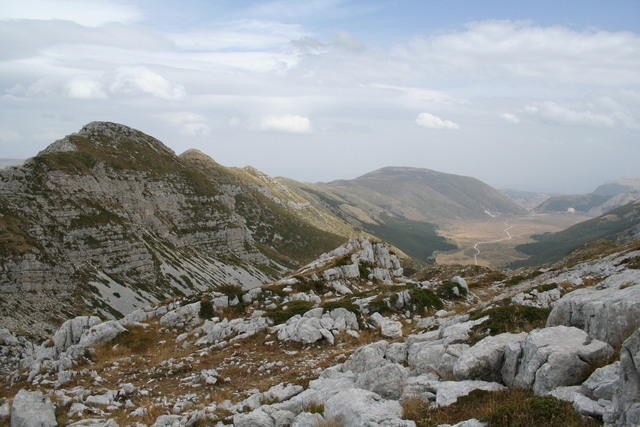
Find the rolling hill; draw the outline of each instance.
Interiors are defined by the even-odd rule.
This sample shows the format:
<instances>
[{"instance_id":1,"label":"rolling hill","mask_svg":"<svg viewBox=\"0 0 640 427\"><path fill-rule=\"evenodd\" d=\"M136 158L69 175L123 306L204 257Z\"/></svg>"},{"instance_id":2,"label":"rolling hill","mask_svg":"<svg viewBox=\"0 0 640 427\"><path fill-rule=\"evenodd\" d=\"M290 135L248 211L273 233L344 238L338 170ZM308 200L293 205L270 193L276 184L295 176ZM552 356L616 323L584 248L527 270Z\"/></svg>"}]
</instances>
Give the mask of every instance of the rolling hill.
<instances>
[{"instance_id":1,"label":"rolling hill","mask_svg":"<svg viewBox=\"0 0 640 427\"><path fill-rule=\"evenodd\" d=\"M533 236L536 242L517 246L516 249L530 257L526 260L517 262L511 265L517 267L542 264L557 261L574 250L584 245L598 240L623 241L640 238L640 201L635 201L610 211L606 214L590 220L582 222L557 233L546 233L541 235Z\"/></svg>"}]
</instances>

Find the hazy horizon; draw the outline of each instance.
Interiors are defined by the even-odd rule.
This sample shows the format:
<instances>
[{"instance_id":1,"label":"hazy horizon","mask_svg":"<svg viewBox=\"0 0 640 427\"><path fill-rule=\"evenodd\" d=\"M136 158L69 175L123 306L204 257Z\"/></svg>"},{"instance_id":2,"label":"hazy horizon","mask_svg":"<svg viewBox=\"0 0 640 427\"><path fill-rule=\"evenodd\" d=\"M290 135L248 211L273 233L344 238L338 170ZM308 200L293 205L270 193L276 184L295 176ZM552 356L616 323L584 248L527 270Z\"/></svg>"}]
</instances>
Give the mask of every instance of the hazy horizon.
<instances>
[{"instance_id":1,"label":"hazy horizon","mask_svg":"<svg viewBox=\"0 0 640 427\"><path fill-rule=\"evenodd\" d=\"M303 3L292 1L209 2L205 1L165 2L101 0L87 4L80 1L10 0L0 5L0 91L0 158L26 158L91 121L112 121L131 126L160 139L177 153L196 147L227 167L251 165L271 175L311 182L351 179L384 166L420 167L477 178L497 188L560 193L587 193L608 180L638 175L640 120L640 2L550 1L514 5L510 2L370 1L315 0Z\"/></svg>"}]
</instances>

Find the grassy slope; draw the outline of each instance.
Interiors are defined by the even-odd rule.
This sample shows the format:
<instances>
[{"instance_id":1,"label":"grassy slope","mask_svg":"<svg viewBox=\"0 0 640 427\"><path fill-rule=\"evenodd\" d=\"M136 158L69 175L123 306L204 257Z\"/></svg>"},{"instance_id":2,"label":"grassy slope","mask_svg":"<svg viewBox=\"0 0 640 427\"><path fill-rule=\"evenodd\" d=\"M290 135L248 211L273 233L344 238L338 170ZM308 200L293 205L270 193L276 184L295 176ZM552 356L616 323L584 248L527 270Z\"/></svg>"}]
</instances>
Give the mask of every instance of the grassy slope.
<instances>
[{"instance_id":1,"label":"grassy slope","mask_svg":"<svg viewBox=\"0 0 640 427\"><path fill-rule=\"evenodd\" d=\"M543 264L556 261L576 249L588 243L598 240L616 240L620 234L640 224L640 202L633 202L611 211L604 215L575 225L557 233L550 233L534 236L537 242L517 246L516 249L530 256L527 260L517 262L511 265L517 267Z\"/></svg>"}]
</instances>

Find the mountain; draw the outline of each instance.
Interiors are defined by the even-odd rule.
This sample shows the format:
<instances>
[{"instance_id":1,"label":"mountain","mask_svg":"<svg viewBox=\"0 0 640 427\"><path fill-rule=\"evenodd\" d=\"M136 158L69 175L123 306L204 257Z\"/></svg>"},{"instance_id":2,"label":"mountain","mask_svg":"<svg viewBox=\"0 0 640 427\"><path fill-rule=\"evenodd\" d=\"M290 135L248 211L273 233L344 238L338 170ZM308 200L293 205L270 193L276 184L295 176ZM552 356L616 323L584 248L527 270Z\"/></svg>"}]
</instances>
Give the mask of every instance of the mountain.
<instances>
[{"instance_id":1,"label":"mountain","mask_svg":"<svg viewBox=\"0 0 640 427\"><path fill-rule=\"evenodd\" d=\"M562 195L549 197L549 198L535 207L535 211L539 213L553 213L572 212L595 216L601 215L612 209L622 206L630 202L640 199L640 179L636 178L623 178L612 180L599 186L592 192L588 194L574 195Z\"/></svg>"},{"instance_id":2,"label":"mountain","mask_svg":"<svg viewBox=\"0 0 640 427\"><path fill-rule=\"evenodd\" d=\"M556 261L573 251L587 244L600 240L606 240L616 242L640 239L640 200L639 200L614 209L599 217L579 223L560 232L532 236L537 242L516 246L517 250L529 256L526 260L513 263L514 267L530 265L537 265Z\"/></svg>"},{"instance_id":3,"label":"mountain","mask_svg":"<svg viewBox=\"0 0 640 427\"><path fill-rule=\"evenodd\" d=\"M545 193L541 193L518 190L510 189L502 189L500 191L512 200L522 207L528 210L532 210L550 197L552 195Z\"/></svg>"},{"instance_id":4,"label":"mountain","mask_svg":"<svg viewBox=\"0 0 640 427\"><path fill-rule=\"evenodd\" d=\"M37 333L77 313L88 312L117 318L133 309L177 295L185 295L221 284L235 284L252 287L276 278L290 269L344 242L344 237L318 229L267 197L232 171L218 164L202 153L192 150L178 156L155 138L125 126L106 122L92 122L76 133L55 142L20 167L0 170L0 296L0 324L19 325L26 331Z\"/></svg>"},{"instance_id":5,"label":"mountain","mask_svg":"<svg viewBox=\"0 0 640 427\"><path fill-rule=\"evenodd\" d=\"M437 233L438 226L452 219L463 219L486 218L497 215L518 215L527 212L498 191L477 179L425 169L400 167L387 167L366 174L353 180L340 180L327 183L300 183L282 178L281 182L289 187L294 188L315 206L319 206L352 225L393 244L409 255L422 260L429 260L434 252L455 249L453 245Z\"/></svg>"}]
</instances>

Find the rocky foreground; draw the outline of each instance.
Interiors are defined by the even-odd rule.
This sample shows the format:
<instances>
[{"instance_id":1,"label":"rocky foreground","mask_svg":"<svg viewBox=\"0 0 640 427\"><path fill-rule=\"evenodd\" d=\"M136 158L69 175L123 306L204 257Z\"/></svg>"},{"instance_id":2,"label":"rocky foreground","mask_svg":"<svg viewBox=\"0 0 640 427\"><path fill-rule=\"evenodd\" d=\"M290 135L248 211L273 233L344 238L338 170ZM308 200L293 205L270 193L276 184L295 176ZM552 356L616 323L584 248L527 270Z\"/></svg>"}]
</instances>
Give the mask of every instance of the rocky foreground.
<instances>
[{"instance_id":1,"label":"rocky foreground","mask_svg":"<svg viewBox=\"0 0 640 427\"><path fill-rule=\"evenodd\" d=\"M0 418L13 426L221 425L250 426L392 426L571 425L640 426L640 251L636 245L568 266L537 270L522 270L510 275L481 268L437 267L419 272L413 279L404 277L398 258L383 244L359 238L327 254L280 281L247 291L237 286L220 286L214 291L171 300L105 322L94 316L80 316L67 321L48 339L39 344L0 329L0 364L4 381L1 391Z\"/></svg>"}]
</instances>

